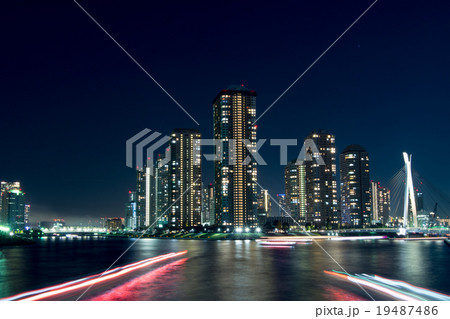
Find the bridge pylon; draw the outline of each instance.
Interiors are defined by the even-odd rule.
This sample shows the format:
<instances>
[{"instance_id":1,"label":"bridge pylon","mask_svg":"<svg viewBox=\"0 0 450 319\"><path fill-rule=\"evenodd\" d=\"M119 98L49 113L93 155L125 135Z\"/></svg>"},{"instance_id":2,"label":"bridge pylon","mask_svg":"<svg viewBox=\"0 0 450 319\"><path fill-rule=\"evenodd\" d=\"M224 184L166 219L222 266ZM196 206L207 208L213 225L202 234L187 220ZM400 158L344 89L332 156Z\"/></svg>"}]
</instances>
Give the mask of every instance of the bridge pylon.
<instances>
[{"instance_id":1,"label":"bridge pylon","mask_svg":"<svg viewBox=\"0 0 450 319\"><path fill-rule=\"evenodd\" d=\"M412 155L409 155L405 152L403 152L403 156L405 164L405 170L406 178L404 200L403 227L406 229L411 226L414 228L417 228L417 213L415 197L411 167ZM410 210L412 213L412 219L410 223L409 214Z\"/></svg>"}]
</instances>

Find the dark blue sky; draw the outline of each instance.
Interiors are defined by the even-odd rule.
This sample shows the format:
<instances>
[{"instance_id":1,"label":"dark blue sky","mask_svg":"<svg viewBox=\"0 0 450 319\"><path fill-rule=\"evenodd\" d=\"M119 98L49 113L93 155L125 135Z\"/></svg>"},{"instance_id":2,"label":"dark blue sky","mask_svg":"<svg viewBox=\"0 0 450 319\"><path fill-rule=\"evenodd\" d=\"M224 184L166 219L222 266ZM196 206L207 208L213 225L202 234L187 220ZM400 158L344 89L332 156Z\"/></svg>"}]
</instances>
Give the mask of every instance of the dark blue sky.
<instances>
[{"instance_id":1,"label":"dark blue sky","mask_svg":"<svg viewBox=\"0 0 450 319\"><path fill-rule=\"evenodd\" d=\"M17 1L2 5L0 25L2 43L0 88L1 122L0 180L21 180L36 219L61 217L71 220L88 216L123 216L128 189L133 189L135 172L125 166L125 140L146 127L169 135L173 127L197 127L205 137L212 138L212 100L219 91L231 84L243 84L258 93L257 110L260 115L373 1L281 1L272 3L231 1L215 2L80 1L81 5L159 81L200 123L199 128L71 1ZM379 1L258 123L258 138L304 138L312 129L324 128L335 134L339 153L349 144L359 143L370 152L372 179L387 181L402 165L401 151L413 153L413 167L448 195L450 191L448 165L450 85L450 22L448 15L450 4L446 1ZM262 153L270 165L260 168L259 182L273 194L283 192L283 168L278 163L278 149L266 145ZM212 165L204 165L204 183L212 180ZM292 157L296 157L299 150L292 149Z\"/></svg>"}]
</instances>

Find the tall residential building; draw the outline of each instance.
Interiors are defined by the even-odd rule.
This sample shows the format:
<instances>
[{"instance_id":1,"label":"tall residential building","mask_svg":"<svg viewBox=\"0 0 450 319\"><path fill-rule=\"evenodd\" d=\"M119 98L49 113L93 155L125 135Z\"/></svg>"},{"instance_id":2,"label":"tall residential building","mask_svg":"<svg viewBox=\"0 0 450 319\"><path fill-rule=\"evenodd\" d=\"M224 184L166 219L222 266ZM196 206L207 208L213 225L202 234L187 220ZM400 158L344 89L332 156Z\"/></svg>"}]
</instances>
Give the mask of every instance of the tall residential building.
<instances>
[{"instance_id":1,"label":"tall residential building","mask_svg":"<svg viewBox=\"0 0 450 319\"><path fill-rule=\"evenodd\" d=\"M25 227L30 227L30 221L31 205L29 204L25 204L24 209L24 223Z\"/></svg>"},{"instance_id":2,"label":"tall residential building","mask_svg":"<svg viewBox=\"0 0 450 319\"><path fill-rule=\"evenodd\" d=\"M155 208L156 214L155 218L159 218L157 223L158 227L162 227L168 223L169 207L169 193L170 195L169 186L169 163L164 160L165 156L161 153L158 157L155 167L155 203L156 207ZM165 151L169 152L169 148ZM168 156L168 152L166 155Z\"/></svg>"},{"instance_id":3,"label":"tall residential building","mask_svg":"<svg viewBox=\"0 0 450 319\"><path fill-rule=\"evenodd\" d=\"M369 156L367 151L359 145L354 144L347 146L340 155L341 203L342 220L344 224L353 227L367 227L371 225L371 188L369 162Z\"/></svg>"},{"instance_id":4,"label":"tall residential building","mask_svg":"<svg viewBox=\"0 0 450 319\"><path fill-rule=\"evenodd\" d=\"M171 157L171 152L170 142L167 148L165 154L159 154L153 165L149 162L153 159L148 158L145 166L137 171L136 196L136 217L135 228L141 230L149 227L153 228L158 227L163 227L168 224L168 215L170 214L169 205L170 197L169 168L170 160L165 159Z\"/></svg>"},{"instance_id":5,"label":"tall residential building","mask_svg":"<svg viewBox=\"0 0 450 319\"><path fill-rule=\"evenodd\" d=\"M275 216L277 217L287 217L289 216L285 213L289 211L288 210L286 202L286 194L278 194L276 195L278 211L278 215Z\"/></svg>"},{"instance_id":6,"label":"tall residential building","mask_svg":"<svg viewBox=\"0 0 450 319\"><path fill-rule=\"evenodd\" d=\"M417 189L415 190L416 202L416 208L417 212L424 210L424 203L423 192L422 192Z\"/></svg>"},{"instance_id":7,"label":"tall residential building","mask_svg":"<svg viewBox=\"0 0 450 319\"><path fill-rule=\"evenodd\" d=\"M3 181L1 181L0 184L0 225L5 225L7 224L6 219L7 221L7 217L3 216L2 206L3 204L3 194L6 189L7 182Z\"/></svg>"},{"instance_id":8,"label":"tall residential building","mask_svg":"<svg viewBox=\"0 0 450 319\"><path fill-rule=\"evenodd\" d=\"M258 197L258 207L257 214L259 222L259 224L265 224L265 222L266 218L271 216L271 199L267 189L261 189L261 191Z\"/></svg>"},{"instance_id":9,"label":"tall residential building","mask_svg":"<svg viewBox=\"0 0 450 319\"><path fill-rule=\"evenodd\" d=\"M201 224L209 224L208 220L209 218L209 214L208 195L208 190L202 186L202 200L201 219Z\"/></svg>"},{"instance_id":10,"label":"tall residential building","mask_svg":"<svg viewBox=\"0 0 450 319\"><path fill-rule=\"evenodd\" d=\"M306 223L315 225L317 227L328 227L335 228L339 226L340 222L340 215L338 211L337 185L336 168L336 157L335 136L324 130L310 132L306 139L312 139L317 148L317 152L310 148L305 151L312 156L313 161L305 161L306 199ZM321 165L317 160L320 155L325 165Z\"/></svg>"},{"instance_id":11,"label":"tall residential building","mask_svg":"<svg viewBox=\"0 0 450 319\"><path fill-rule=\"evenodd\" d=\"M305 168L305 164L296 164L296 160L295 160L288 163L285 168L285 190L287 210L290 215L299 223L306 224L306 205Z\"/></svg>"},{"instance_id":12,"label":"tall residential building","mask_svg":"<svg viewBox=\"0 0 450 319\"><path fill-rule=\"evenodd\" d=\"M8 223L8 216L5 209L3 209L3 200L4 194L6 191L7 185L8 183L4 181L1 181L0 184L0 225L7 225Z\"/></svg>"},{"instance_id":13,"label":"tall residential building","mask_svg":"<svg viewBox=\"0 0 450 319\"><path fill-rule=\"evenodd\" d=\"M209 184L208 186L202 189L202 224L205 224L212 225L215 223L214 212L214 188L212 184Z\"/></svg>"},{"instance_id":14,"label":"tall residential building","mask_svg":"<svg viewBox=\"0 0 450 319\"><path fill-rule=\"evenodd\" d=\"M136 194L137 210L136 229L141 230L145 229L149 227L155 227L155 223L157 219L156 204L156 198L155 193L156 181L155 176L157 169L149 162L153 159L148 158L146 163L142 169L138 168L137 173Z\"/></svg>"},{"instance_id":15,"label":"tall residential building","mask_svg":"<svg viewBox=\"0 0 450 319\"><path fill-rule=\"evenodd\" d=\"M24 197L25 193L21 190L20 182L1 182L1 200L0 225L6 225L13 229L25 229L25 208Z\"/></svg>"},{"instance_id":16,"label":"tall residential building","mask_svg":"<svg viewBox=\"0 0 450 319\"><path fill-rule=\"evenodd\" d=\"M372 219L375 221L385 225L390 222L390 191L388 188L381 186L379 182L371 181L371 203Z\"/></svg>"},{"instance_id":17,"label":"tall residential building","mask_svg":"<svg viewBox=\"0 0 450 319\"><path fill-rule=\"evenodd\" d=\"M221 148L216 147L216 154L221 154L222 158L215 161L215 204L216 222L220 225L240 228L257 226L257 164L253 157L249 156L252 150L256 150L256 126L254 122L256 118L256 92L248 90L243 86L231 86L227 89L220 91L213 101L214 131L214 139L221 142Z\"/></svg>"},{"instance_id":18,"label":"tall residential building","mask_svg":"<svg viewBox=\"0 0 450 319\"><path fill-rule=\"evenodd\" d=\"M215 195L214 190L215 192L214 186L211 184L209 184L208 187L208 195L209 213L209 223L210 225L214 225L216 224L215 211Z\"/></svg>"},{"instance_id":19,"label":"tall residential building","mask_svg":"<svg viewBox=\"0 0 450 319\"><path fill-rule=\"evenodd\" d=\"M200 143L201 135L197 129L174 129L171 136L170 147L169 179L170 179L169 190L170 188L169 197L170 206L169 223L169 227L173 229L187 229L201 224L202 193L201 182L201 160Z\"/></svg>"},{"instance_id":20,"label":"tall residential building","mask_svg":"<svg viewBox=\"0 0 450 319\"><path fill-rule=\"evenodd\" d=\"M144 229L146 225L146 220L147 210L150 208L147 204L148 200L147 199L147 169L146 168L138 170L137 171L136 194L136 221L135 225L136 225L135 229Z\"/></svg>"},{"instance_id":21,"label":"tall residential building","mask_svg":"<svg viewBox=\"0 0 450 319\"><path fill-rule=\"evenodd\" d=\"M137 219L137 203L136 192L134 191L129 191L129 197L128 201L126 205L126 209L125 226L127 229L132 230L137 229L137 223L136 225Z\"/></svg>"}]
</instances>

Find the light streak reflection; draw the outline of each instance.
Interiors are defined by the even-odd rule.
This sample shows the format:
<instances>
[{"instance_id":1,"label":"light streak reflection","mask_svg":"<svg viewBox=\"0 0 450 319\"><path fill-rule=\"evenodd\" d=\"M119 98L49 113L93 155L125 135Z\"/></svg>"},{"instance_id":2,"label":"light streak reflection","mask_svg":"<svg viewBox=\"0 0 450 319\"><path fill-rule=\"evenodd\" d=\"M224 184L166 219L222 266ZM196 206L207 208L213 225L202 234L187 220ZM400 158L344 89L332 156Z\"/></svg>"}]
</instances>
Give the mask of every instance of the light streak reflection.
<instances>
[{"instance_id":1,"label":"light streak reflection","mask_svg":"<svg viewBox=\"0 0 450 319\"><path fill-rule=\"evenodd\" d=\"M98 283L107 281L127 274L134 271L148 266L157 262L180 256L186 254L187 250L176 253L172 253L150 258L123 266L112 269L106 272L86 277L76 280L67 282L62 284L56 285L41 289L23 293L2 299L0 300L40 300L49 298L82 288L90 286Z\"/></svg>"},{"instance_id":2,"label":"light streak reflection","mask_svg":"<svg viewBox=\"0 0 450 319\"><path fill-rule=\"evenodd\" d=\"M174 269L183 265L187 261L187 257L179 260L175 261L151 271L143 275L133 279L126 283L90 299L92 301L126 301L149 300L157 299L161 298L162 294L161 290L157 286L163 281L165 287L167 284L167 278Z\"/></svg>"},{"instance_id":3,"label":"light streak reflection","mask_svg":"<svg viewBox=\"0 0 450 319\"><path fill-rule=\"evenodd\" d=\"M325 271L325 273L342 279L347 280L372 289L399 300L410 301L421 301L450 300L450 296L427 289L415 286L400 280L392 280L376 275L359 274L351 275L337 271Z\"/></svg>"}]
</instances>

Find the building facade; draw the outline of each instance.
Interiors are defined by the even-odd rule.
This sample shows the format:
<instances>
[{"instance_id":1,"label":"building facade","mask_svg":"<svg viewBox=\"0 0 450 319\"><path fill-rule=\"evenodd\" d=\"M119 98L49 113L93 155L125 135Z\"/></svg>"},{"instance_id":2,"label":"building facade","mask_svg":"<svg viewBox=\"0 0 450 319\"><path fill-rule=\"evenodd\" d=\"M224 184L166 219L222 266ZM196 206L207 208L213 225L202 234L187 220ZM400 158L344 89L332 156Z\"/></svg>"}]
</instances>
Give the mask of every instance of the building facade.
<instances>
[{"instance_id":1,"label":"building facade","mask_svg":"<svg viewBox=\"0 0 450 319\"><path fill-rule=\"evenodd\" d=\"M423 192L418 190L419 189L415 189L416 203L416 208L417 212L424 210L424 203Z\"/></svg>"},{"instance_id":2,"label":"building facade","mask_svg":"<svg viewBox=\"0 0 450 319\"><path fill-rule=\"evenodd\" d=\"M146 224L147 204L146 206L147 201L146 184L146 168L137 170L136 191L136 220L135 225L137 230L144 229Z\"/></svg>"},{"instance_id":3,"label":"building facade","mask_svg":"<svg viewBox=\"0 0 450 319\"><path fill-rule=\"evenodd\" d=\"M171 229L184 230L188 230L201 224L202 195L201 164L201 157L200 144L201 135L197 129L174 129L171 136L170 145L169 180L169 193L170 211L168 222Z\"/></svg>"},{"instance_id":4,"label":"building facade","mask_svg":"<svg viewBox=\"0 0 450 319\"><path fill-rule=\"evenodd\" d=\"M125 227L130 230L134 230L137 229L137 201L136 192L134 191L129 191L129 196L127 204L126 203Z\"/></svg>"},{"instance_id":5,"label":"building facade","mask_svg":"<svg viewBox=\"0 0 450 319\"><path fill-rule=\"evenodd\" d=\"M249 156L252 150L256 150L256 126L254 122L256 118L256 92L248 90L243 86L231 86L227 89L220 91L213 101L214 133L214 139L220 142L220 147L215 146L215 155L221 154L221 158L215 161L215 208L216 222L221 225L237 228L248 227L252 228L257 226L257 164L253 157Z\"/></svg>"},{"instance_id":6,"label":"building facade","mask_svg":"<svg viewBox=\"0 0 450 319\"><path fill-rule=\"evenodd\" d=\"M369 155L365 149L359 145L354 144L346 147L340 155L341 203L342 223L351 227L370 227L372 218L371 207L371 185L370 178Z\"/></svg>"},{"instance_id":7,"label":"building facade","mask_svg":"<svg viewBox=\"0 0 450 319\"><path fill-rule=\"evenodd\" d=\"M214 194L215 189L213 185L214 184L209 184L208 187L208 194L209 214L209 223L210 225L214 225L216 224L215 211L215 192Z\"/></svg>"},{"instance_id":8,"label":"building facade","mask_svg":"<svg viewBox=\"0 0 450 319\"><path fill-rule=\"evenodd\" d=\"M288 216L286 212L288 212L287 208L286 199L286 194L277 194L276 197L277 201L278 213L276 216L281 217L286 217Z\"/></svg>"},{"instance_id":9,"label":"building facade","mask_svg":"<svg viewBox=\"0 0 450 319\"><path fill-rule=\"evenodd\" d=\"M1 182L0 186L1 202L0 221L0 225L8 226L12 229L17 230L22 230L26 227L25 204L25 194L21 188L20 182Z\"/></svg>"},{"instance_id":10,"label":"building facade","mask_svg":"<svg viewBox=\"0 0 450 319\"><path fill-rule=\"evenodd\" d=\"M306 139L311 139L317 147L317 152L309 147L305 152L312 156L313 161L304 161L305 169L306 201L306 224L310 224L320 228L338 228L341 220L338 208L337 180L336 171L336 157L335 136L324 130L310 132ZM323 160L324 165L318 162L319 157Z\"/></svg>"},{"instance_id":11,"label":"building facade","mask_svg":"<svg viewBox=\"0 0 450 319\"><path fill-rule=\"evenodd\" d=\"M268 190L264 189L261 189L261 191L258 196L258 208L257 213L258 221L259 225L264 225L267 218L267 217L271 216L272 207L271 200Z\"/></svg>"},{"instance_id":12,"label":"building facade","mask_svg":"<svg viewBox=\"0 0 450 319\"><path fill-rule=\"evenodd\" d=\"M154 227L158 218L156 207L156 192L157 182L156 178L157 170L157 166L151 165L150 161L154 161L148 157L146 165L141 169L137 169L136 196L136 211L137 215L136 220L136 230L143 230L149 227Z\"/></svg>"},{"instance_id":13,"label":"building facade","mask_svg":"<svg viewBox=\"0 0 450 319\"><path fill-rule=\"evenodd\" d=\"M29 229L30 225L31 205L29 204L25 204L24 209L24 223L26 228L28 227Z\"/></svg>"},{"instance_id":14,"label":"building facade","mask_svg":"<svg viewBox=\"0 0 450 319\"><path fill-rule=\"evenodd\" d=\"M109 218L106 220L105 227L108 231L119 231L123 229L123 219L121 218Z\"/></svg>"},{"instance_id":15,"label":"building facade","mask_svg":"<svg viewBox=\"0 0 450 319\"><path fill-rule=\"evenodd\" d=\"M203 188L202 193L202 224L214 225L215 224L214 203L214 188L212 184L209 184L207 187Z\"/></svg>"},{"instance_id":16,"label":"building facade","mask_svg":"<svg viewBox=\"0 0 450 319\"><path fill-rule=\"evenodd\" d=\"M380 223L384 226L390 222L390 211L391 207L390 200L390 191L388 188L381 186L379 182L371 181L371 204L372 218L376 223Z\"/></svg>"},{"instance_id":17,"label":"building facade","mask_svg":"<svg viewBox=\"0 0 450 319\"><path fill-rule=\"evenodd\" d=\"M306 224L306 193L305 164L297 164L295 160L288 163L285 168L285 173L284 177L285 183L285 197L287 208L287 212L295 219L297 223Z\"/></svg>"},{"instance_id":18,"label":"building facade","mask_svg":"<svg viewBox=\"0 0 450 319\"><path fill-rule=\"evenodd\" d=\"M154 200L156 205L155 210L156 211L155 218L159 218L156 223L157 227L161 228L168 224L169 204L169 163L165 161L165 155L161 154L158 157L155 167L155 189L154 187L155 196ZM169 147L166 151L169 152Z\"/></svg>"}]
</instances>

